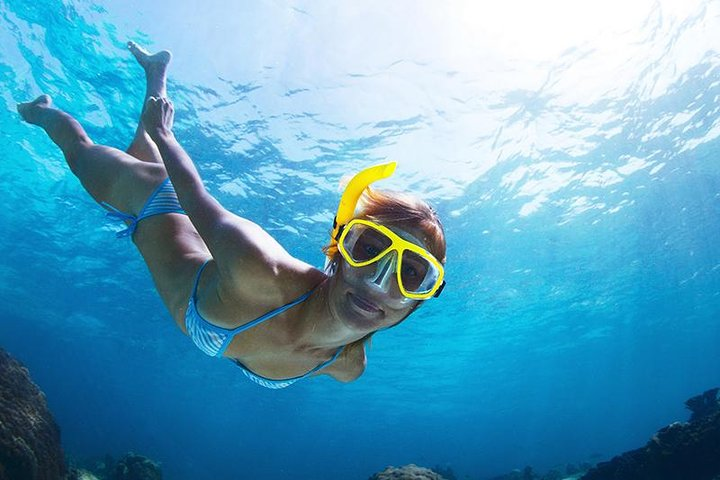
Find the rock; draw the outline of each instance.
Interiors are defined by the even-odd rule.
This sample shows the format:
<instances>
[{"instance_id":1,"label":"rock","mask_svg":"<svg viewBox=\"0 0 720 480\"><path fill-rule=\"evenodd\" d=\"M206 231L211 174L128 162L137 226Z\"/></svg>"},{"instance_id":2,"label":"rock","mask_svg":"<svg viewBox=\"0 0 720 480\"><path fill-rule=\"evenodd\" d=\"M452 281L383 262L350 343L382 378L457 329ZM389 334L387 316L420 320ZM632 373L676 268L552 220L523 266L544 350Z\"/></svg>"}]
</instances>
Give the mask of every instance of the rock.
<instances>
[{"instance_id":1,"label":"rock","mask_svg":"<svg viewBox=\"0 0 720 480\"><path fill-rule=\"evenodd\" d=\"M709 409L711 395L714 402L717 390L715 389L687 401L697 408L689 407L693 412L692 420L688 423L676 422L658 431L644 447L620 455L607 462L600 463L583 476L582 480L623 480L627 479L678 480L692 479L697 480L713 480L720 477L720 409ZM708 409L715 413L707 414Z\"/></svg>"},{"instance_id":2,"label":"rock","mask_svg":"<svg viewBox=\"0 0 720 480\"><path fill-rule=\"evenodd\" d=\"M713 414L714 413L720 410L720 399L718 396L718 392L720 388L714 388L704 392L703 394L692 397L685 402L686 407L691 410L692 414L690 420L692 422Z\"/></svg>"},{"instance_id":3,"label":"rock","mask_svg":"<svg viewBox=\"0 0 720 480\"><path fill-rule=\"evenodd\" d=\"M162 474L158 464L143 456L130 453L121 458L115 466L112 480L162 480Z\"/></svg>"},{"instance_id":4,"label":"rock","mask_svg":"<svg viewBox=\"0 0 720 480\"><path fill-rule=\"evenodd\" d=\"M375 474L368 480L446 480L445 478L432 470L423 467L419 467L413 464L398 468L390 466L383 471Z\"/></svg>"},{"instance_id":5,"label":"rock","mask_svg":"<svg viewBox=\"0 0 720 480\"><path fill-rule=\"evenodd\" d=\"M49 410L44 395L30 378L28 370L0 348L0 480L56 480L64 478L67 472L60 440L60 431Z\"/></svg>"},{"instance_id":6,"label":"rock","mask_svg":"<svg viewBox=\"0 0 720 480\"><path fill-rule=\"evenodd\" d=\"M67 480L99 480L101 479L89 471L82 469L72 469L68 475Z\"/></svg>"}]
</instances>

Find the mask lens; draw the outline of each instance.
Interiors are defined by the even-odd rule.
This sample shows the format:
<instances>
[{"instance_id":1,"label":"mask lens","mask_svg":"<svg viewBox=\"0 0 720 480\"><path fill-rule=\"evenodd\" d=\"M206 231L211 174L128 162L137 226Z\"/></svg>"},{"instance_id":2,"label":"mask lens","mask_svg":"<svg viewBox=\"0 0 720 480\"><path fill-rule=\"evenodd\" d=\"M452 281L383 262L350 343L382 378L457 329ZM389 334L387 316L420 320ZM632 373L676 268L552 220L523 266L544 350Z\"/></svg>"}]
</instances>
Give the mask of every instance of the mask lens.
<instances>
[{"instance_id":1,"label":"mask lens","mask_svg":"<svg viewBox=\"0 0 720 480\"><path fill-rule=\"evenodd\" d=\"M431 290L435 283L438 277L438 273L433 265L427 259L412 251L407 250L403 252L401 275L403 286L408 292L417 293L422 293Z\"/></svg>"},{"instance_id":2,"label":"mask lens","mask_svg":"<svg viewBox=\"0 0 720 480\"><path fill-rule=\"evenodd\" d=\"M375 259L391 246L391 239L381 232L364 225L354 225L346 237L344 246L352 258L356 262L365 262Z\"/></svg>"}]
</instances>

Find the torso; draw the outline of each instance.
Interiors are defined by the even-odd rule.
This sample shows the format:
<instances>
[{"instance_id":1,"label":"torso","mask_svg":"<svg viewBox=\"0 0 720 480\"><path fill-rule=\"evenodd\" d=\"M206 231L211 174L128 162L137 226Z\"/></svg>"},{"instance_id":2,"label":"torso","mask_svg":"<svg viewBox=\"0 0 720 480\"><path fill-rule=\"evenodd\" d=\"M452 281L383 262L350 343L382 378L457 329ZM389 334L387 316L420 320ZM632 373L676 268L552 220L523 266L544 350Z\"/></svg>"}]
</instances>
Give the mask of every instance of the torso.
<instances>
[{"instance_id":1,"label":"torso","mask_svg":"<svg viewBox=\"0 0 720 480\"><path fill-rule=\"evenodd\" d=\"M200 276L197 293L197 309L207 321L223 328L234 328L247 323L275 308L289 302L320 284L326 277L324 273L298 261L297 265L286 265L280 275L275 272L253 277L242 285L223 285L215 262L211 260ZM170 214L148 218L139 224L134 240L150 269L158 291L178 326L186 334L185 313L198 269L210 255L188 218L182 215ZM269 378L288 378L304 374L332 356L336 349L299 349L293 342L291 325L302 313L303 303L292 308L236 336L226 351L225 356L239 360L254 372ZM365 367L365 349L355 346L345 349L337 360L317 373L330 375L339 380L346 381L356 378Z\"/></svg>"}]
</instances>

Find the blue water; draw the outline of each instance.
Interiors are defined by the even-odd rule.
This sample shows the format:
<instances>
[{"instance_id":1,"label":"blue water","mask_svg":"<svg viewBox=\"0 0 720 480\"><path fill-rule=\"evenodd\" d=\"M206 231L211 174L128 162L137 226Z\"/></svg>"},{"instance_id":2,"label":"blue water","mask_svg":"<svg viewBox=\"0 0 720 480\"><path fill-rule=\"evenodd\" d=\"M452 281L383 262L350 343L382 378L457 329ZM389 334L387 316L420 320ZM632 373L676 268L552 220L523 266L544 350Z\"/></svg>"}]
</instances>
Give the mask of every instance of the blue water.
<instances>
[{"instance_id":1,"label":"blue water","mask_svg":"<svg viewBox=\"0 0 720 480\"><path fill-rule=\"evenodd\" d=\"M505 2L503 7L476 2L245 2L188 2L0 0L0 176L3 194L0 276L0 345L25 363L44 392L61 428L65 453L75 458L134 451L161 461L165 479L363 479L391 464L449 465L460 478L481 479L530 464L539 470L567 462L599 461L643 444L660 426L687 418L682 401L720 383L720 35L720 2ZM67 168L59 151L40 129L20 123L14 104L44 92L81 121L96 142L125 148L133 135L145 86L141 71L124 47L127 40L174 51L168 93L176 105L176 134L196 162L211 192L228 208L261 224L296 256L320 267L342 176L386 159L399 161L398 172L384 186L416 192L434 204L444 220L448 238L447 289L401 326L374 337L366 374L348 386L320 377L277 392L251 385L230 363L203 356L176 328L152 288L150 277L132 244L114 239L113 228Z\"/></svg>"}]
</instances>

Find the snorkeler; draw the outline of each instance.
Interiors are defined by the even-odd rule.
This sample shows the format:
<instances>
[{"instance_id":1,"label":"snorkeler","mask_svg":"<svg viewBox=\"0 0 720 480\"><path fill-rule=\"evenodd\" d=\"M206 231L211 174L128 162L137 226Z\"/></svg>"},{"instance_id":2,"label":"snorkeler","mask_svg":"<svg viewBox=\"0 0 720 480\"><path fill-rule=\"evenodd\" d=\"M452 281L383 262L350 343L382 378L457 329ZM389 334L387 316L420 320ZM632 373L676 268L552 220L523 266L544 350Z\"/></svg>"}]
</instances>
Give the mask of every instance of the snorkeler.
<instances>
[{"instance_id":1,"label":"snorkeler","mask_svg":"<svg viewBox=\"0 0 720 480\"><path fill-rule=\"evenodd\" d=\"M324 250L329 260L324 272L292 256L267 232L259 226L224 209L206 189L194 164L173 135L174 108L166 96L166 71L172 55L166 51L151 55L130 41L128 47L145 71L147 83L144 107L136 134L127 152L93 143L79 123L70 115L53 107L49 96L43 95L31 102L18 104L18 111L26 122L41 126L63 153L68 165L90 195L128 226L117 236L130 236L145 260L161 298L181 330L207 355L230 358L252 381L269 388L282 388L310 375L326 374L346 383L362 375L366 362L364 344L375 332L399 324L423 302L438 295L444 285L445 236L438 216L426 203L410 195L369 190L370 183L393 174L394 163L368 168L352 178L342 197L329 244Z\"/></svg>"}]
</instances>

